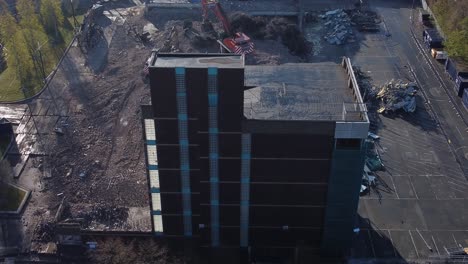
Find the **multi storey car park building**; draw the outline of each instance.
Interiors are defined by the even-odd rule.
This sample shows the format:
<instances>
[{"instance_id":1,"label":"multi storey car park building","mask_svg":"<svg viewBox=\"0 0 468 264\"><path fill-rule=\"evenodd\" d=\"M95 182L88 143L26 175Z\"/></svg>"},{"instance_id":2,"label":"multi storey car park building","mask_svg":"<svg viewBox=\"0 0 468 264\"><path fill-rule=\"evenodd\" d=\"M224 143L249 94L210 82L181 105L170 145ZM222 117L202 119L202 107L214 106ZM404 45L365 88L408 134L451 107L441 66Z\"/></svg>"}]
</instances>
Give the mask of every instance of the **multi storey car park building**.
<instances>
[{"instance_id":1,"label":"multi storey car park building","mask_svg":"<svg viewBox=\"0 0 468 264\"><path fill-rule=\"evenodd\" d=\"M326 255L344 255L350 245L355 221L364 163L364 141L367 136L369 122L349 59L343 58L342 64L329 63L287 64L276 66L244 66L244 56L219 54L158 54L151 63L149 69L152 106L142 106L144 120L153 228L155 235L195 242L202 256L210 256L215 264L217 256L232 256L233 261L239 263L235 256L252 259L264 256L298 257L298 250L317 252Z\"/></svg>"}]
</instances>

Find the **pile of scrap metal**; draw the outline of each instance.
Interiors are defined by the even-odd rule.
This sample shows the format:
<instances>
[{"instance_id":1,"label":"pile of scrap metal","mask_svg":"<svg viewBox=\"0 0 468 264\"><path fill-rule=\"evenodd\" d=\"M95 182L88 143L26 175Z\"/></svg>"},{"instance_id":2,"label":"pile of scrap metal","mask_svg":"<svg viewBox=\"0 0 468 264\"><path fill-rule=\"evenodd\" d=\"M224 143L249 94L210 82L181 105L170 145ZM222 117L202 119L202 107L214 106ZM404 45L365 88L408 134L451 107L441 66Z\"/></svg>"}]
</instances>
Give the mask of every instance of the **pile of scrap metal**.
<instances>
[{"instance_id":1,"label":"pile of scrap metal","mask_svg":"<svg viewBox=\"0 0 468 264\"><path fill-rule=\"evenodd\" d=\"M327 28L327 32L324 37L327 42L333 45L341 45L347 42L349 38L353 35L353 31L351 23L351 20L346 12L342 9L335 9L337 10L332 10L318 16L324 20L326 20L325 25Z\"/></svg>"},{"instance_id":2,"label":"pile of scrap metal","mask_svg":"<svg viewBox=\"0 0 468 264\"><path fill-rule=\"evenodd\" d=\"M86 13L84 17L83 22L77 35L78 43L83 52L93 48L99 41L103 35L103 32L100 26L97 25L96 20L102 15L104 10L104 5L94 4L90 10Z\"/></svg>"},{"instance_id":3,"label":"pile of scrap metal","mask_svg":"<svg viewBox=\"0 0 468 264\"><path fill-rule=\"evenodd\" d=\"M374 86L372 84L370 76L359 67L357 66L353 66L353 70L357 81L359 86L360 92L365 102L374 102L375 99L378 92L377 88Z\"/></svg>"},{"instance_id":4,"label":"pile of scrap metal","mask_svg":"<svg viewBox=\"0 0 468 264\"><path fill-rule=\"evenodd\" d=\"M374 133L368 132L368 138L366 141L366 149L367 149L364 168L360 193L363 194L367 193L371 187L376 187L377 184L375 171L379 171L384 170L384 166L378 152L374 146L374 142L380 139L380 137Z\"/></svg>"},{"instance_id":5,"label":"pile of scrap metal","mask_svg":"<svg viewBox=\"0 0 468 264\"><path fill-rule=\"evenodd\" d=\"M352 23L356 26L359 31L364 32L376 32L380 31L380 26L381 20L375 12L368 10L364 10L356 9L352 12L350 12L350 16Z\"/></svg>"},{"instance_id":6,"label":"pile of scrap metal","mask_svg":"<svg viewBox=\"0 0 468 264\"><path fill-rule=\"evenodd\" d=\"M415 83L406 83L401 80L392 80L383 85L375 97L381 101L381 107L378 109L378 113L390 112L394 112L400 109L404 110L406 112L414 112L416 109L416 101L415 96L417 93L418 89Z\"/></svg>"}]
</instances>

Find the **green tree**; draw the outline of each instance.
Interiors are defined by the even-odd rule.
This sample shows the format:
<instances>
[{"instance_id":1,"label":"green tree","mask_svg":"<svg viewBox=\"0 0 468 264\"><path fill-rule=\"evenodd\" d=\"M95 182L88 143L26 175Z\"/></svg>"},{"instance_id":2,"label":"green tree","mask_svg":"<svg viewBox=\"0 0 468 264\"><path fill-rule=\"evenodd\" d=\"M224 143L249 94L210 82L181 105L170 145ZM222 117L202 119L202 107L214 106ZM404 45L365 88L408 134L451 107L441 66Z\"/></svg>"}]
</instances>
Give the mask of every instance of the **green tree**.
<instances>
[{"instance_id":1,"label":"green tree","mask_svg":"<svg viewBox=\"0 0 468 264\"><path fill-rule=\"evenodd\" d=\"M446 49L450 56L457 57L468 63L468 1L437 0L430 1L430 5L439 24L446 38L445 45Z\"/></svg>"},{"instance_id":2,"label":"green tree","mask_svg":"<svg viewBox=\"0 0 468 264\"><path fill-rule=\"evenodd\" d=\"M40 13L41 19L46 31L50 36L53 32L55 40L58 40L59 36L59 29L58 31L59 26L63 25L64 19L60 4L60 1L54 0L42 0L41 4Z\"/></svg>"},{"instance_id":3,"label":"green tree","mask_svg":"<svg viewBox=\"0 0 468 264\"><path fill-rule=\"evenodd\" d=\"M456 29L450 32L447 37L447 41L445 43L446 47L448 51L451 56L459 57L467 61L468 61L468 17L465 17L459 24Z\"/></svg>"},{"instance_id":4,"label":"green tree","mask_svg":"<svg viewBox=\"0 0 468 264\"><path fill-rule=\"evenodd\" d=\"M17 23L15 19L8 11L3 10L0 14L0 39L4 39L4 44L6 48L7 58L7 63L8 67L12 67L16 70L17 76L21 81L23 85L27 86L31 83L32 73L34 70L34 65L26 44L26 39L25 41L24 35Z\"/></svg>"},{"instance_id":5,"label":"green tree","mask_svg":"<svg viewBox=\"0 0 468 264\"><path fill-rule=\"evenodd\" d=\"M23 33L23 37L30 56L33 62L34 66L35 74L34 73L36 79L40 79L42 77L43 63L39 55L38 51L39 47L47 43L48 41L47 35L45 33L44 29L39 22L39 18L35 11L35 5L31 4L31 0L18 0L16 8L20 16L20 20L19 24L21 28L21 32Z\"/></svg>"}]
</instances>

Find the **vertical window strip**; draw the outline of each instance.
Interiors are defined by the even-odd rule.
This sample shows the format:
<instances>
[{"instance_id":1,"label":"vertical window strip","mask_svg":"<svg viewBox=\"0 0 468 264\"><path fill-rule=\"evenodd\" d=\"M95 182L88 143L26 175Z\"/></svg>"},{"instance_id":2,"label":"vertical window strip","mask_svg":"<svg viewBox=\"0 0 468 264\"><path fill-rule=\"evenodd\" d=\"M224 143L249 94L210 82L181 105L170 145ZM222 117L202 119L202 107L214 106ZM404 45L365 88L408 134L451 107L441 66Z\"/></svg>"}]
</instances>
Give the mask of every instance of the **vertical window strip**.
<instances>
[{"instance_id":1,"label":"vertical window strip","mask_svg":"<svg viewBox=\"0 0 468 264\"><path fill-rule=\"evenodd\" d=\"M176 73L176 85L178 118L179 140L180 157L181 175L181 182L183 214L184 232L184 236L192 236L192 226L190 182L190 175L189 168L190 170L188 139L188 118L186 94L185 75L185 68L179 68L181 67L175 69Z\"/></svg>"},{"instance_id":2,"label":"vertical window strip","mask_svg":"<svg viewBox=\"0 0 468 264\"><path fill-rule=\"evenodd\" d=\"M249 216L250 183L251 143L251 134L242 134L241 149L241 177L240 212L240 241L241 247L247 247L249 238L248 236Z\"/></svg>"},{"instance_id":3,"label":"vertical window strip","mask_svg":"<svg viewBox=\"0 0 468 264\"><path fill-rule=\"evenodd\" d=\"M157 233L161 233L163 232L163 228L162 217L161 215L153 215L154 231Z\"/></svg>"},{"instance_id":4,"label":"vertical window strip","mask_svg":"<svg viewBox=\"0 0 468 264\"><path fill-rule=\"evenodd\" d=\"M156 140L155 129L154 120L152 119L146 119L144 120L145 130L146 140Z\"/></svg>"},{"instance_id":5,"label":"vertical window strip","mask_svg":"<svg viewBox=\"0 0 468 264\"><path fill-rule=\"evenodd\" d=\"M148 164L151 165L156 165L158 164L157 159L157 150L156 145L147 145L147 154Z\"/></svg>"},{"instance_id":6,"label":"vertical window strip","mask_svg":"<svg viewBox=\"0 0 468 264\"><path fill-rule=\"evenodd\" d=\"M209 162L210 184L211 233L211 242L213 247L216 247L220 245L219 225L219 171L218 164L219 160L218 131L218 90L217 75L218 71L217 68L208 68L208 109L209 143Z\"/></svg>"},{"instance_id":7,"label":"vertical window strip","mask_svg":"<svg viewBox=\"0 0 468 264\"><path fill-rule=\"evenodd\" d=\"M159 175L158 170L157 149L156 144L155 121L152 119L144 119L144 125L147 154L147 161L149 168L148 172L149 174L150 187L151 189L152 213L157 213L160 215L153 215L153 223L154 229L153 231L157 234L162 234L163 230L163 226L161 214L162 207L161 204L160 193L153 192L153 190L159 190Z\"/></svg>"},{"instance_id":8,"label":"vertical window strip","mask_svg":"<svg viewBox=\"0 0 468 264\"><path fill-rule=\"evenodd\" d=\"M150 187L155 188L160 188L159 179L159 177L158 170L149 170L150 182Z\"/></svg>"}]
</instances>

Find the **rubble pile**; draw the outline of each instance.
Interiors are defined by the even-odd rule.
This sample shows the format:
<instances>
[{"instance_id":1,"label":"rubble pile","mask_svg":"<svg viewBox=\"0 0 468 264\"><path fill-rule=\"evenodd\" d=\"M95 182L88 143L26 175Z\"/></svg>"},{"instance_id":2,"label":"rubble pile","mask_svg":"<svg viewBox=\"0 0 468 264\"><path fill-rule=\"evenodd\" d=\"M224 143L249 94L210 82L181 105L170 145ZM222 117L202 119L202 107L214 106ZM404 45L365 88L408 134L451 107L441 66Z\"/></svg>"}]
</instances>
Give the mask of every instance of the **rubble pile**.
<instances>
[{"instance_id":1,"label":"rubble pile","mask_svg":"<svg viewBox=\"0 0 468 264\"><path fill-rule=\"evenodd\" d=\"M112 227L121 226L124 224L128 217L128 208L122 207L113 207L106 205L98 204L93 206L90 210L84 210L77 212L74 218L77 219L83 219L82 223L84 228L91 227L97 223L107 224L108 229L110 224Z\"/></svg>"},{"instance_id":2,"label":"rubble pile","mask_svg":"<svg viewBox=\"0 0 468 264\"><path fill-rule=\"evenodd\" d=\"M34 240L38 241L47 242L51 241L54 239L55 235L55 223L49 222L43 222L39 224L35 227L34 233L35 235Z\"/></svg>"},{"instance_id":3,"label":"rubble pile","mask_svg":"<svg viewBox=\"0 0 468 264\"><path fill-rule=\"evenodd\" d=\"M319 15L320 18L327 21L323 24L327 27L327 32L324 37L327 42L333 45L341 45L347 42L351 35L352 37L353 35L352 22L350 18L346 12L342 9L332 10L327 12L322 15Z\"/></svg>"},{"instance_id":4,"label":"rubble pile","mask_svg":"<svg viewBox=\"0 0 468 264\"><path fill-rule=\"evenodd\" d=\"M370 76L366 73L362 71L360 67L354 66L353 67L354 73L359 86L360 92L364 101L367 102L372 102L376 97L378 90L372 85Z\"/></svg>"},{"instance_id":5,"label":"rubble pile","mask_svg":"<svg viewBox=\"0 0 468 264\"><path fill-rule=\"evenodd\" d=\"M85 15L82 25L77 35L78 43L81 49L84 53L93 48L103 39L104 39L102 27L97 24L96 21L99 17L103 15L104 7L96 3Z\"/></svg>"},{"instance_id":6,"label":"rubble pile","mask_svg":"<svg viewBox=\"0 0 468 264\"><path fill-rule=\"evenodd\" d=\"M379 25L381 22L380 18L378 17L377 13L374 12L369 10L363 11L356 9L349 13L352 23L359 31L364 32L377 32L381 29Z\"/></svg>"},{"instance_id":7,"label":"rubble pile","mask_svg":"<svg viewBox=\"0 0 468 264\"><path fill-rule=\"evenodd\" d=\"M389 111L396 111L400 109L404 110L406 112L414 112L416 109L416 101L415 96L418 89L415 83L406 83L401 80L393 80L393 79L381 87L379 92L377 93L376 98L380 100L381 106L378 111L378 113L381 113Z\"/></svg>"},{"instance_id":8,"label":"rubble pile","mask_svg":"<svg viewBox=\"0 0 468 264\"><path fill-rule=\"evenodd\" d=\"M237 12L232 14L231 18L231 27L234 32L243 32L252 38L263 40L281 40L282 44L286 46L292 54L303 55L311 51L311 43L308 42L300 31L298 27L294 22L282 17L275 17L270 19L263 17L252 17L243 13Z\"/></svg>"}]
</instances>

